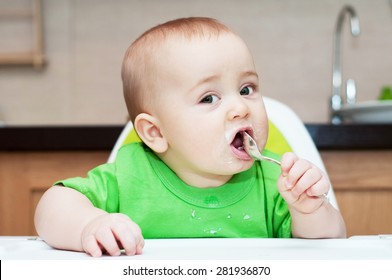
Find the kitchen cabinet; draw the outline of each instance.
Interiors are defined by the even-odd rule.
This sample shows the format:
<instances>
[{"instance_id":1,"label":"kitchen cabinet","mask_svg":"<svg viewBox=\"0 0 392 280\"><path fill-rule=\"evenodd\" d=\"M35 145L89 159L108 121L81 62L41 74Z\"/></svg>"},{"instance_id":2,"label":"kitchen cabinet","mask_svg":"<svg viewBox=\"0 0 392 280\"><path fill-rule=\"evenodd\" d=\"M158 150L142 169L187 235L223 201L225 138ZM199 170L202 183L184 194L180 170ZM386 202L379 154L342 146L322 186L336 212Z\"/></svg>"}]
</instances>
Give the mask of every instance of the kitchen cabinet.
<instances>
[{"instance_id":1,"label":"kitchen cabinet","mask_svg":"<svg viewBox=\"0 0 392 280\"><path fill-rule=\"evenodd\" d=\"M24 152L14 152L0 151L0 235L36 235L33 219L35 208L40 198L46 189L52 185L56 180L77 176L85 176L86 172L92 168L106 161L109 155L109 151L60 151L42 152L38 151Z\"/></svg>"},{"instance_id":2,"label":"kitchen cabinet","mask_svg":"<svg viewBox=\"0 0 392 280\"><path fill-rule=\"evenodd\" d=\"M357 235L392 234L392 150L361 150L349 151L322 151L321 154L335 191L339 206L346 223L348 236Z\"/></svg>"}]
</instances>

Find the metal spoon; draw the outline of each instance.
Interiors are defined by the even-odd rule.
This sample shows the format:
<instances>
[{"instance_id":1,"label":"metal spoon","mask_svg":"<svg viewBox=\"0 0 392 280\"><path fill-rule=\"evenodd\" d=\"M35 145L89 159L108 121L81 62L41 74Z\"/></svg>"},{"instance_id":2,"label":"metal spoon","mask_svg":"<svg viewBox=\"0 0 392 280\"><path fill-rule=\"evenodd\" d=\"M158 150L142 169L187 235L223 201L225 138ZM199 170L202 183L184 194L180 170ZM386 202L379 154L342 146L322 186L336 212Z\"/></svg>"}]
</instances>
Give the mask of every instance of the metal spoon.
<instances>
[{"instance_id":1,"label":"metal spoon","mask_svg":"<svg viewBox=\"0 0 392 280\"><path fill-rule=\"evenodd\" d=\"M247 153L253 158L257 160L264 161L269 161L279 165L281 165L280 161L274 159L269 157L263 156L260 151L255 141L254 140L248 133L244 132L244 148ZM316 197L323 199L328 202L328 198L327 194L323 194L321 195L317 195Z\"/></svg>"},{"instance_id":2,"label":"metal spoon","mask_svg":"<svg viewBox=\"0 0 392 280\"><path fill-rule=\"evenodd\" d=\"M244 132L244 148L247 153L253 158L257 160L264 161L269 161L279 165L281 164L280 161L274 159L269 157L263 156L260 151L255 141L254 140L248 133Z\"/></svg>"}]
</instances>

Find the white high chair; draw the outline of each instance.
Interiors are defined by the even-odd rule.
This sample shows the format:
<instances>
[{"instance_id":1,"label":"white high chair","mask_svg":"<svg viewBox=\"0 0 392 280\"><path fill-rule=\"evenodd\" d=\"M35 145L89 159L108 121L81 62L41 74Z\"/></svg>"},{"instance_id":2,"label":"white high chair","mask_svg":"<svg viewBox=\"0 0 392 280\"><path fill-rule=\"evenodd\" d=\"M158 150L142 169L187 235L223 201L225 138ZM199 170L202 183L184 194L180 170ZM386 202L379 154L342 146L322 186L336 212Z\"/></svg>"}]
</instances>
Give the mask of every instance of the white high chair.
<instances>
[{"instance_id":1,"label":"white high chair","mask_svg":"<svg viewBox=\"0 0 392 280\"><path fill-rule=\"evenodd\" d=\"M308 160L318 166L321 170L327 174L327 172L320 155L311 137L303 123L295 112L291 108L280 102L271 98L263 97L264 102L270 123L270 131L269 140L273 138L273 140L267 142L267 148L272 151L281 154L287 151L292 151L300 157ZM114 162L117 153L121 146L128 142L133 142L129 138L136 138L132 123L129 121L125 126L116 143L109 157L108 162ZM339 209L338 204L333 189L331 188L328 194L329 202L337 209ZM279 141L284 142L282 146L281 143L273 143Z\"/></svg>"}]
</instances>

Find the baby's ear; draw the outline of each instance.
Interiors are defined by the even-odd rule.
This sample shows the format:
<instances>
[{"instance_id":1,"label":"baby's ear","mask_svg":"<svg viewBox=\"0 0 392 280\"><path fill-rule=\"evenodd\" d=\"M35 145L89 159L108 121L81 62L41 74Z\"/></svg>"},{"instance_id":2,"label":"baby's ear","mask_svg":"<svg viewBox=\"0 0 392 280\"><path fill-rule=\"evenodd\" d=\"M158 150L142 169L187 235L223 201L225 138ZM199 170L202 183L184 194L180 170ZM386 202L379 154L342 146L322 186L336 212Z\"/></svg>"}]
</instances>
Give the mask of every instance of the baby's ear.
<instances>
[{"instance_id":1,"label":"baby's ear","mask_svg":"<svg viewBox=\"0 0 392 280\"><path fill-rule=\"evenodd\" d=\"M141 113L135 118L134 125L136 131L141 140L156 153L162 153L166 151L168 147L168 144L165 138L162 134L160 129L158 120L154 117L149 114L145 113Z\"/></svg>"}]
</instances>

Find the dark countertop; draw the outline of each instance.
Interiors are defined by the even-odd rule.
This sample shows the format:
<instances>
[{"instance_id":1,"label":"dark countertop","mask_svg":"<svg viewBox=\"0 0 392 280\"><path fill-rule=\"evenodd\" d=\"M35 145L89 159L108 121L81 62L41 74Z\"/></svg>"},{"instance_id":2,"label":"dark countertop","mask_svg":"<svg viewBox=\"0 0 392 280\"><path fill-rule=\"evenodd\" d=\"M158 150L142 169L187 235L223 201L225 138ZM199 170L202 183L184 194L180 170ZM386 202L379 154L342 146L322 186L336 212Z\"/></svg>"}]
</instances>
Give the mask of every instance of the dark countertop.
<instances>
[{"instance_id":1,"label":"dark countertop","mask_svg":"<svg viewBox=\"0 0 392 280\"><path fill-rule=\"evenodd\" d=\"M120 125L114 125L112 126L17 126L0 128L0 150L7 151L26 151L39 150L43 151L58 150L111 150L116 140L124 127ZM318 149L322 150L385 149L392 149L392 124L373 125L355 124L338 125L326 124L305 124Z\"/></svg>"},{"instance_id":2,"label":"dark countertop","mask_svg":"<svg viewBox=\"0 0 392 280\"><path fill-rule=\"evenodd\" d=\"M319 150L361 150L368 149L372 150L377 149L392 149L392 124L347 124L343 125L321 124L305 124L306 127Z\"/></svg>"}]
</instances>

